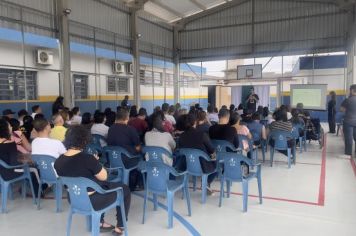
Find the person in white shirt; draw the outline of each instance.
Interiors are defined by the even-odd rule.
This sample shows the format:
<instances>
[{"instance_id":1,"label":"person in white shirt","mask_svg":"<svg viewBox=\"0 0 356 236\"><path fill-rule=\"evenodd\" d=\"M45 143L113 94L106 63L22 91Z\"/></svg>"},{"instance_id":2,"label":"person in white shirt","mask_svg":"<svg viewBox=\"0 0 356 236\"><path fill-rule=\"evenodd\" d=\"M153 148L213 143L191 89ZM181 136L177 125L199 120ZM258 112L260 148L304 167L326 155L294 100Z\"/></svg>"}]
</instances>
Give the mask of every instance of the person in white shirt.
<instances>
[{"instance_id":1,"label":"person in white shirt","mask_svg":"<svg viewBox=\"0 0 356 236\"><path fill-rule=\"evenodd\" d=\"M39 155L48 155L57 158L66 152L66 149L61 141L49 138L49 135L51 131L51 127L50 124L46 119L42 118L37 118L39 119L34 120L33 125L37 133L37 137L33 140L31 145L32 147L32 154Z\"/></svg>"},{"instance_id":2,"label":"person in white shirt","mask_svg":"<svg viewBox=\"0 0 356 236\"><path fill-rule=\"evenodd\" d=\"M41 114L42 112L42 110L40 106L39 105L36 105L32 106L32 114L31 115L33 119L35 118L36 114Z\"/></svg>"},{"instance_id":3,"label":"person in white shirt","mask_svg":"<svg viewBox=\"0 0 356 236\"><path fill-rule=\"evenodd\" d=\"M23 126L24 122L23 123L23 118L28 115L28 113L25 109L21 109L23 110L18 111L18 121L20 122L20 126Z\"/></svg>"},{"instance_id":4,"label":"person in white shirt","mask_svg":"<svg viewBox=\"0 0 356 236\"><path fill-rule=\"evenodd\" d=\"M218 113L214 111L216 110L211 106L209 105L207 108L208 115L207 116L208 120L213 123L218 123L219 121Z\"/></svg>"},{"instance_id":5,"label":"person in white shirt","mask_svg":"<svg viewBox=\"0 0 356 236\"><path fill-rule=\"evenodd\" d=\"M91 134L97 134L102 136L105 138L107 138L109 127L105 125L106 117L105 119L105 114L101 112L98 112L94 114L94 123L92 127L91 128ZM102 139L101 142L101 146L106 146L106 144Z\"/></svg>"},{"instance_id":6,"label":"person in white shirt","mask_svg":"<svg viewBox=\"0 0 356 236\"><path fill-rule=\"evenodd\" d=\"M176 125L176 121L174 117L173 116L172 114L171 116L169 112L170 108L170 107L168 103L163 103L161 109L164 114L166 120L172 124L172 126ZM173 115L174 113L174 105L173 107Z\"/></svg>"},{"instance_id":7,"label":"person in white shirt","mask_svg":"<svg viewBox=\"0 0 356 236\"><path fill-rule=\"evenodd\" d=\"M154 146L161 147L167 150L168 152L173 153L173 151L176 147L176 143L170 133L164 131L164 129L162 125L162 120L161 116L157 115L154 115L153 120L153 129L145 134L145 145L148 146ZM163 160L165 164L172 166L173 162L173 159L165 155L163 155ZM146 159L148 158L147 156Z\"/></svg>"},{"instance_id":8,"label":"person in white shirt","mask_svg":"<svg viewBox=\"0 0 356 236\"><path fill-rule=\"evenodd\" d=\"M80 108L78 107L73 107L72 111L73 115L73 116L70 122L71 125L77 125L81 124L82 120L82 117L80 115Z\"/></svg>"}]
</instances>

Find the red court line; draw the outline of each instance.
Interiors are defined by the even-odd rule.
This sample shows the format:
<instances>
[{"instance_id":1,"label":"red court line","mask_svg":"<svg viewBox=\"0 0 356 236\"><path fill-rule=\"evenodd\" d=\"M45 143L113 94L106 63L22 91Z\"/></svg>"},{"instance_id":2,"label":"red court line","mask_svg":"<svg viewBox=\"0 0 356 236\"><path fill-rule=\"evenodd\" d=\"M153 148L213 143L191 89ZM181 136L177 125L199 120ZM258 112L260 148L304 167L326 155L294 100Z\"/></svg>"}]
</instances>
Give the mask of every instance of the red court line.
<instances>
[{"instance_id":1,"label":"red court line","mask_svg":"<svg viewBox=\"0 0 356 236\"><path fill-rule=\"evenodd\" d=\"M321 164L317 163L312 163L300 162L296 162L296 164L309 165L317 166L321 166ZM288 163L285 161L274 161L274 163Z\"/></svg>"},{"instance_id":2,"label":"red court line","mask_svg":"<svg viewBox=\"0 0 356 236\"><path fill-rule=\"evenodd\" d=\"M354 158L351 157L350 159L351 165L352 168L355 176L356 178L356 164Z\"/></svg>"}]
</instances>

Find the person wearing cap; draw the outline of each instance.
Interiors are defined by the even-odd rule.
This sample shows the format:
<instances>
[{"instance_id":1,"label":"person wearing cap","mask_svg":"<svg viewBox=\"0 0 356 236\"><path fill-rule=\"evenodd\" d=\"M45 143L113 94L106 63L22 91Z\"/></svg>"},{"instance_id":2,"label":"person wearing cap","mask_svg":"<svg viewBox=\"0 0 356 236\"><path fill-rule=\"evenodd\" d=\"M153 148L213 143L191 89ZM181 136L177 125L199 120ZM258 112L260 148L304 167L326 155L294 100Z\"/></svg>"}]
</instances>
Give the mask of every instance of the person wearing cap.
<instances>
[{"instance_id":1,"label":"person wearing cap","mask_svg":"<svg viewBox=\"0 0 356 236\"><path fill-rule=\"evenodd\" d=\"M10 119L14 118L14 116L15 112L14 112L10 109L4 109L2 113L4 117L6 117Z\"/></svg>"}]
</instances>

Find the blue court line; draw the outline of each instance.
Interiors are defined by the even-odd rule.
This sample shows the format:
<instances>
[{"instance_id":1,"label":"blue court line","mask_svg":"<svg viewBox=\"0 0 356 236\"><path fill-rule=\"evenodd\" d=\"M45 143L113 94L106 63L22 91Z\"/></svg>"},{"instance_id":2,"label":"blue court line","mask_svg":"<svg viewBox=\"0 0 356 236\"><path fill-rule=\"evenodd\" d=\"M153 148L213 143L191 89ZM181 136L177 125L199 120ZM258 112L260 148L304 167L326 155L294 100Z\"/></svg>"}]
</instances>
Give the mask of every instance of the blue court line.
<instances>
[{"instance_id":1,"label":"blue court line","mask_svg":"<svg viewBox=\"0 0 356 236\"><path fill-rule=\"evenodd\" d=\"M182 223L191 234L193 236L201 236L201 234L186 220L180 215L174 211L173 210L173 215L176 219ZM159 202L158 201L158 206L162 208L167 211L168 211L168 207L163 204ZM133 194L142 198L144 198L144 195L139 193L134 192ZM149 198L147 199L153 203L153 199L151 198Z\"/></svg>"}]
</instances>

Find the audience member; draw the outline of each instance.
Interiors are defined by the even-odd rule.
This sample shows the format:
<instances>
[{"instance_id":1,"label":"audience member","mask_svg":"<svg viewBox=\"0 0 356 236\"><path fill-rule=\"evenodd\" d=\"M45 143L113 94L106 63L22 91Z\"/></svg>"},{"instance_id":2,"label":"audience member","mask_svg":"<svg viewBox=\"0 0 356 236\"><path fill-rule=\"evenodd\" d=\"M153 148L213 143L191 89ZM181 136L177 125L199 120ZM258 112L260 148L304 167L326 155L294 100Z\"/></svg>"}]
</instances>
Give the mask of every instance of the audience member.
<instances>
[{"instance_id":1,"label":"audience member","mask_svg":"<svg viewBox=\"0 0 356 236\"><path fill-rule=\"evenodd\" d=\"M51 128L50 124L46 119L40 118L35 120L34 119L33 126L37 133L37 137L32 141L32 154L41 155L48 155L57 158L66 152L66 149L61 141L54 139L49 138L51 132Z\"/></svg>"},{"instance_id":2,"label":"audience member","mask_svg":"<svg viewBox=\"0 0 356 236\"><path fill-rule=\"evenodd\" d=\"M58 96L60 97L57 97L55 101L52 105L52 114L54 115L58 113L59 111L64 109L64 103L63 105L64 98L62 96Z\"/></svg>"},{"instance_id":3,"label":"audience member","mask_svg":"<svg viewBox=\"0 0 356 236\"><path fill-rule=\"evenodd\" d=\"M64 122L63 117L59 114L57 114L53 116L53 122L54 126L51 131L50 134L50 138L58 140L62 142L64 141L65 134L67 130L68 129L64 127Z\"/></svg>"},{"instance_id":4,"label":"audience member","mask_svg":"<svg viewBox=\"0 0 356 236\"><path fill-rule=\"evenodd\" d=\"M3 117L10 119L14 118L14 116L15 112L14 112L10 109L5 109L4 111L3 109L2 115L3 113Z\"/></svg>"},{"instance_id":5,"label":"audience member","mask_svg":"<svg viewBox=\"0 0 356 236\"><path fill-rule=\"evenodd\" d=\"M109 111L111 112L107 112L106 115L106 120L105 125L109 127L111 127L115 122L116 117L116 113L113 111Z\"/></svg>"},{"instance_id":6,"label":"audience member","mask_svg":"<svg viewBox=\"0 0 356 236\"><path fill-rule=\"evenodd\" d=\"M198 111L197 114L197 125L196 129L205 133L208 135L209 135L209 130L211 126L211 125L208 119L207 120L207 115L205 111Z\"/></svg>"},{"instance_id":7,"label":"audience member","mask_svg":"<svg viewBox=\"0 0 356 236\"><path fill-rule=\"evenodd\" d=\"M212 155L212 160L216 159L214 156L215 150L208 135L205 133L196 129L196 118L191 114L187 114L189 115L184 115L180 118L184 121L184 132L180 136L178 143L178 148L189 148L198 149L205 152L209 155ZM205 173L213 172L216 168L216 161L207 161L203 158L199 158L202 170ZM210 186L216 176L216 173L213 174L209 175L208 180L208 188L207 190L209 195L214 194ZM181 163L183 164L177 165L181 167L178 169L183 169L185 164Z\"/></svg>"},{"instance_id":8,"label":"audience member","mask_svg":"<svg viewBox=\"0 0 356 236\"><path fill-rule=\"evenodd\" d=\"M36 105L32 106L32 114L31 115L33 119L35 118L36 114L41 114L42 112L42 110L40 106L39 105Z\"/></svg>"},{"instance_id":9,"label":"audience member","mask_svg":"<svg viewBox=\"0 0 356 236\"><path fill-rule=\"evenodd\" d=\"M81 126L73 126L67 131L65 139L65 145L68 151L59 157L55 162L54 166L59 176L68 177L84 177L94 181L95 182L104 189L109 190L118 187L122 187L123 191L124 205L126 217L127 218L130 206L131 196L130 191L127 186L121 183L115 183L107 181L108 174L104 167L98 162L98 157L85 153L82 151L90 141L91 139L89 131L85 128ZM101 210L117 201L117 193L115 192L104 194L100 194L92 190L88 189L88 194L94 210ZM101 231L107 232L114 230L115 235L121 235L123 232L122 228L124 219L121 218L120 207L116 207L116 217L117 223L115 227L109 224L104 222L104 214L101 215L100 226Z\"/></svg>"},{"instance_id":10,"label":"audience member","mask_svg":"<svg viewBox=\"0 0 356 236\"><path fill-rule=\"evenodd\" d=\"M27 139L27 140L31 140L31 136L33 129L33 124L32 126L33 118L29 115L25 115L27 116L24 116L23 120L23 124L20 128L23 132L23 133Z\"/></svg>"},{"instance_id":11,"label":"audience member","mask_svg":"<svg viewBox=\"0 0 356 236\"><path fill-rule=\"evenodd\" d=\"M137 116L129 120L128 125L134 128L136 128L135 129L140 137L140 141L141 139L142 141L145 134L148 129L148 125L146 121L147 116L147 112L145 108L140 108Z\"/></svg>"},{"instance_id":12,"label":"audience member","mask_svg":"<svg viewBox=\"0 0 356 236\"><path fill-rule=\"evenodd\" d=\"M256 113L255 112L252 116L252 121L247 124L247 126L252 136L253 142L254 140L254 145L258 146L259 145L261 144L261 140L266 140L267 138L266 130L264 125L260 123L260 114Z\"/></svg>"},{"instance_id":13,"label":"audience member","mask_svg":"<svg viewBox=\"0 0 356 236\"><path fill-rule=\"evenodd\" d=\"M92 113L86 112L84 114L83 112L82 118L81 125L89 130L91 130L92 124L93 126L91 114Z\"/></svg>"},{"instance_id":14,"label":"audience member","mask_svg":"<svg viewBox=\"0 0 356 236\"><path fill-rule=\"evenodd\" d=\"M213 107L212 106L208 106L207 109L208 114L207 117L209 121L213 124L217 124L219 122L219 118L217 113L215 112Z\"/></svg>"},{"instance_id":15,"label":"audience member","mask_svg":"<svg viewBox=\"0 0 356 236\"><path fill-rule=\"evenodd\" d=\"M161 115L160 115L156 113L153 117L153 129L145 134L145 145L148 146L154 146L161 147L165 149L172 154L176 146L176 144L171 134L165 131L162 124L162 120ZM165 164L172 166L173 162L173 159L165 155L163 155L163 160ZM147 156L146 159L148 158Z\"/></svg>"},{"instance_id":16,"label":"audience member","mask_svg":"<svg viewBox=\"0 0 356 236\"><path fill-rule=\"evenodd\" d=\"M77 125L81 124L82 120L82 117L80 115L80 109L79 107L75 107L70 111L73 113L73 117L71 119L71 125Z\"/></svg>"},{"instance_id":17,"label":"audience member","mask_svg":"<svg viewBox=\"0 0 356 236\"><path fill-rule=\"evenodd\" d=\"M23 123L23 119L27 114L28 116L28 112L24 109L20 109L22 110L18 111L18 119L20 123L20 126L22 126L24 122Z\"/></svg>"},{"instance_id":18,"label":"audience member","mask_svg":"<svg viewBox=\"0 0 356 236\"><path fill-rule=\"evenodd\" d=\"M101 112L94 114L94 123L91 128L91 134L95 134L103 136L106 139L108 135L108 133L109 127L105 125L105 114ZM106 146L106 141L105 143L102 139L100 142L101 146Z\"/></svg>"},{"instance_id":19,"label":"audience member","mask_svg":"<svg viewBox=\"0 0 356 236\"><path fill-rule=\"evenodd\" d=\"M134 128L128 125L129 117L129 112L125 109L121 109L117 112L115 124L110 127L108 133L107 144L110 146L119 146L125 149L132 155L136 155L141 154L141 146L140 139L138 134ZM140 190L143 186L141 181L142 181L139 171L131 171L130 176L130 189L135 190L138 184ZM142 158L138 157L134 157L130 158L124 155L122 158L123 163L127 169L137 165Z\"/></svg>"},{"instance_id":20,"label":"audience member","mask_svg":"<svg viewBox=\"0 0 356 236\"><path fill-rule=\"evenodd\" d=\"M219 123L214 125L210 127L209 132L210 139L220 140L224 140L228 141L233 144L236 148L239 146L239 142L236 129L230 126L229 122L230 118L230 114L229 110L225 109L221 109L219 112Z\"/></svg>"},{"instance_id":21,"label":"audience member","mask_svg":"<svg viewBox=\"0 0 356 236\"><path fill-rule=\"evenodd\" d=\"M137 107L138 106L134 105L130 107L130 109L129 118L133 118L137 117L138 114Z\"/></svg>"},{"instance_id":22,"label":"audience member","mask_svg":"<svg viewBox=\"0 0 356 236\"><path fill-rule=\"evenodd\" d=\"M31 151L31 145L24 134L23 133L20 129L20 123L17 119L13 118L9 120L12 130L11 135L11 140L15 142L17 147L18 152L22 153L23 154L29 154Z\"/></svg>"},{"instance_id":23,"label":"audience member","mask_svg":"<svg viewBox=\"0 0 356 236\"><path fill-rule=\"evenodd\" d=\"M246 125L241 124L241 116L237 113L233 113L230 118L230 124L236 131L238 135L242 135L247 137L248 139L252 139L252 136L249 130ZM248 140L243 139L242 142L243 147L239 147L246 151L249 151L249 145Z\"/></svg>"}]
</instances>

